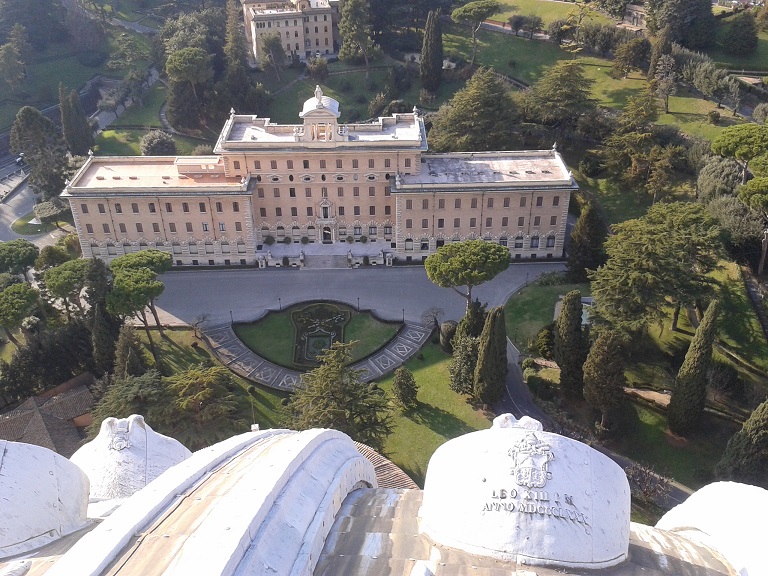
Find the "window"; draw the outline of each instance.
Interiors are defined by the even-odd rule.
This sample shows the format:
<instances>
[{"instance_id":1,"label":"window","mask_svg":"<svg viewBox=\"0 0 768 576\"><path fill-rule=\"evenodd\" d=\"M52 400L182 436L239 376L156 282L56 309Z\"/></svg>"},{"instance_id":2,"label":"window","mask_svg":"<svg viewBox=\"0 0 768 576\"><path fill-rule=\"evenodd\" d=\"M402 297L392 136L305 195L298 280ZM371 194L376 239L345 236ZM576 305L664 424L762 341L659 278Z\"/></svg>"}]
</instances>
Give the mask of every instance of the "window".
<instances>
[{"instance_id":1,"label":"window","mask_svg":"<svg viewBox=\"0 0 768 576\"><path fill-rule=\"evenodd\" d=\"M429 224L429 222L427 218L423 218L421 223L421 227L424 229L428 228Z\"/></svg>"},{"instance_id":2,"label":"window","mask_svg":"<svg viewBox=\"0 0 768 576\"><path fill-rule=\"evenodd\" d=\"M378 235L377 234L377 226L369 226L369 235L372 236Z\"/></svg>"},{"instance_id":3,"label":"window","mask_svg":"<svg viewBox=\"0 0 768 576\"><path fill-rule=\"evenodd\" d=\"M139 233L143 233L143 226L141 223L137 223L136 226L136 231Z\"/></svg>"},{"instance_id":4,"label":"window","mask_svg":"<svg viewBox=\"0 0 768 576\"><path fill-rule=\"evenodd\" d=\"M260 209L260 217L265 218L267 217L267 213L266 208L262 207Z\"/></svg>"},{"instance_id":5,"label":"window","mask_svg":"<svg viewBox=\"0 0 768 576\"><path fill-rule=\"evenodd\" d=\"M405 250L408 251L412 251L413 249L413 240L409 238L405 240Z\"/></svg>"},{"instance_id":6,"label":"window","mask_svg":"<svg viewBox=\"0 0 768 576\"><path fill-rule=\"evenodd\" d=\"M499 244L502 246L508 246L508 241L507 237L503 236L499 238Z\"/></svg>"},{"instance_id":7,"label":"window","mask_svg":"<svg viewBox=\"0 0 768 576\"><path fill-rule=\"evenodd\" d=\"M344 216L345 214L345 209L343 206L339 206L341 207L338 207L338 215L340 216Z\"/></svg>"},{"instance_id":8,"label":"window","mask_svg":"<svg viewBox=\"0 0 768 576\"><path fill-rule=\"evenodd\" d=\"M105 214L106 212L104 204L100 203L98 205L98 210L100 214Z\"/></svg>"},{"instance_id":9,"label":"window","mask_svg":"<svg viewBox=\"0 0 768 576\"><path fill-rule=\"evenodd\" d=\"M271 160L270 163L270 167L272 170L276 170L277 168L277 161L275 160Z\"/></svg>"},{"instance_id":10,"label":"window","mask_svg":"<svg viewBox=\"0 0 768 576\"><path fill-rule=\"evenodd\" d=\"M188 213L189 211L189 205L187 202L183 202L185 203L182 203L182 208L183 212Z\"/></svg>"},{"instance_id":11,"label":"window","mask_svg":"<svg viewBox=\"0 0 768 576\"><path fill-rule=\"evenodd\" d=\"M81 204L81 212L84 214L88 214L88 206L85 204Z\"/></svg>"},{"instance_id":12,"label":"window","mask_svg":"<svg viewBox=\"0 0 768 576\"><path fill-rule=\"evenodd\" d=\"M392 233L392 227L390 226L384 226L384 234L387 235L391 235Z\"/></svg>"},{"instance_id":13,"label":"window","mask_svg":"<svg viewBox=\"0 0 768 576\"><path fill-rule=\"evenodd\" d=\"M471 207L472 209L476 209L478 206L478 202L477 198L472 198L471 201Z\"/></svg>"},{"instance_id":14,"label":"window","mask_svg":"<svg viewBox=\"0 0 768 576\"><path fill-rule=\"evenodd\" d=\"M550 225L555 226L557 223L557 216L551 216L550 221Z\"/></svg>"},{"instance_id":15,"label":"window","mask_svg":"<svg viewBox=\"0 0 768 576\"><path fill-rule=\"evenodd\" d=\"M109 224L104 223L102 226L103 226L103 232L109 234L110 232L110 228Z\"/></svg>"},{"instance_id":16,"label":"window","mask_svg":"<svg viewBox=\"0 0 768 576\"><path fill-rule=\"evenodd\" d=\"M336 162L336 168L338 169L342 169L343 167L343 162L341 159L337 159Z\"/></svg>"},{"instance_id":17,"label":"window","mask_svg":"<svg viewBox=\"0 0 768 576\"><path fill-rule=\"evenodd\" d=\"M199 209L200 213L205 213L206 211L206 205L204 202L200 202L199 205Z\"/></svg>"},{"instance_id":18,"label":"window","mask_svg":"<svg viewBox=\"0 0 768 576\"><path fill-rule=\"evenodd\" d=\"M521 236L516 236L514 240L514 247L517 248L522 248L523 246L523 237Z\"/></svg>"},{"instance_id":19,"label":"window","mask_svg":"<svg viewBox=\"0 0 768 576\"><path fill-rule=\"evenodd\" d=\"M233 202L233 212L239 212L239 203L237 202Z\"/></svg>"},{"instance_id":20,"label":"window","mask_svg":"<svg viewBox=\"0 0 768 576\"><path fill-rule=\"evenodd\" d=\"M460 218L454 218L454 228L459 228L460 226Z\"/></svg>"},{"instance_id":21,"label":"window","mask_svg":"<svg viewBox=\"0 0 768 576\"><path fill-rule=\"evenodd\" d=\"M356 186L354 187L353 188L353 196L358 197L360 194L360 188Z\"/></svg>"},{"instance_id":22,"label":"window","mask_svg":"<svg viewBox=\"0 0 768 576\"><path fill-rule=\"evenodd\" d=\"M255 160L254 163L254 169L258 170L262 169L261 168L260 160Z\"/></svg>"},{"instance_id":23,"label":"window","mask_svg":"<svg viewBox=\"0 0 768 576\"><path fill-rule=\"evenodd\" d=\"M303 160L303 168L305 169L309 169L309 160Z\"/></svg>"},{"instance_id":24,"label":"window","mask_svg":"<svg viewBox=\"0 0 768 576\"><path fill-rule=\"evenodd\" d=\"M240 162L236 160L232 162L234 163L233 164L234 170L240 170Z\"/></svg>"},{"instance_id":25,"label":"window","mask_svg":"<svg viewBox=\"0 0 768 576\"><path fill-rule=\"evenodd\" d=\"M411 229L413 226L412 219L406 219L406 229Z\"/></svg>"},{"instance_id":26,"label":"window","mask_svg":"<svg viewBox=\"0 0 768 576\"><path fill-rule=\"evenodd\" d=\"M384 167L386 168L390 168L391 166L391 160L388 158L387 157L384 161Z\"/></svg>"},{"instance_id":27,"label":"window","mask_svg":"<svg viewBox=\"0 0 768 576\"><path fill-rule=\"evenodd\" d=\"M282 217L282 211L280 207L276 207L278 208L275 208L275 213L276 217Z\"/></svg>"},{"instance_id":28,"label":"window","mask_svg":"<svg viewBox=\"0 0 768 576\"><path fill-rule=\"evenodd\" d=\"M352 162L352 167L356 169L357 168L359 168L359 163L357 159L353 159Z\"/></svg>"},{"instance_id":29,"label":"window","mask_svg":"<svg viewBox=\"0 0 768 576\"><path fill-rule=\"evenodd\" d=\"M535 216L534 219L533 226L536 227L540 226L540 220L541 220L540 216Z\"/></svg>"},{"instance_id":30,"label":"window","mask_svg":"<svg viewBox=\"0 0 768 576\"><path fill-rule=\"evenodd\" d=\"M221 202L216 202L215 204L216 208L216 212L219 213L223 212L223 206Z\"/></svg>"},{"instance_id":31,"label":"window","mask_svg":"<svg viewBox=\"0 0 768 576\"><path fill-rule=\"evenodd\" d=\"M510 197L504 197L503 202L503 207L505 208L509 208L510 206Z\"/></svg>"},{"instance_id":32,"label":"window","mask_svg":"<svg viewBox=\"0 0 768 576\"><path fill-rule=\"evenodd\" d=\"M502 217L501 226L503 227L507 227L508 225L508 221L509 221L508 217L504 216L506 217Z\"/></svg>"},{"instance_id":33,"label":"window","mask_svg":"<svg viewBox=\"0 0 768 576\"><path fill-rule=\"evenodd\" d=\"M544 197L540 196L536 198L536 205L537 207L541 207L543 204L543 198Z\"/></svg>"},{"instance_id":34,"label":"window","mask_svg":"<svg viewBox=\"0 0 768 576\"><path fill-rule=\"evenodd\" d=\"M551 248L555 246L555 237L553 236L548 236L546 240L546 246L547 248Z\"/></svg>"},{"instance_id":35,"label":"window","mask_svg":"<svg viewBox=\"0 0 768 576\"><path fill-rule=\"evenodd\" d=\"M391 215L391 206L387 205L384 209L384 214L387 215Z\"/></svg>"},{"instance_id":36,"label":"window","mask_svg":"<svg viewBox=\"0 0 768 576\"><path fill-rule=\"evenodd\" d=\"M369 196L375 196L375 187L369 187Z\"/></svg>"},{"instance_id":37,"label":"window","mask_svg":"<svg viewBox=\"0 0 768 576\"><path fill-rule=\"evenodd\" d=\"M411 159L409 158L405 158L405 166L406 168L410 168L411 166Z\"/></svg>"},{"instance_id":38,"label":"window","mask_svg":"<svg viewBox=\"0 0 768 576\"><path fill-rule=\"evenodd\" d=\"M86 232L89 234L94 234L93 227L91 224L86 224Z\"/></svg>"},{"instance_id":39,"label":"window","mask_svg":"<svg viewBox=\"0 0 768 576\"><path fill-rule=\"evenodd\" d=\"M294 188L289 188L289 197L294 198L296 197L296 189Z\"/></svg>"},{"instance_id":40,"label":"window","mask_svg":"<svg viewBox=\"0 0 768 576\"><path fill-rule=\"evenodd\" d=\"M139 212L139 208L137 203L132 203L131 208L132 206L132 211L134 214L138 214Z\"/></svg>"},{"instance_id":41,"label":"window","mask_svg":"<svg viewBox=\"0 0 768 576\"><path fill-rule=\"evenodd\" d=\"M219 231L221 232L225 232L226 230L225 223L221 222L219 224Z\"/></svg>"},{"instance_id":42,"label":"window","mask_svg":"<svg viewBox=\"0 0 768 576\"><path fill-rule=\"evenodd\" d=\"M160 232L160 228L158 223L153 223L152 225L154 234L155 233L159 233Z\"/></svg>"},{"instance_id":43,"label":"window","mask_svg":"<svg viewBox=\"0 0 768 576\"><path fill-rule=\"evenodd\" d=\"M278 188L273 188L273 195L275 198L279 198L280 196L280 189Z\"/></svg>"},{"instance_id":44,"label":"window","mask_svg":"<svg viewBox=\"0 0 768 576\"><path fill-rule=\"evenodd\" d=\"M520 199L520 207L526 207L527 203L527 197L523 196Z\"/></svg>"},{"instance_id":45,"label":"window","mask_svg":"<svg viewBox=\"0 0 768 576\"><path fill-rule=\"evenodd\" d=\"M192 233L193 231L192 223L188 222L186 224L186 230L188 233Z\"/></svg>"},{"instance_id":46,"label":"window","mask_svg":"<svg viewBox=\"0 0 768 576\"><path fill-rule=\"evenodd\" d=\"M265 193L263 188L258 188L257 193L258 198L263 198L265 197Z\"/></svg>"},{"instance_id":47,"label":"window","mask_svg":"<svg viewBox=\"0 0 768 576\"><path fill-rule=\"evenodd\" d=\"M420 250L425 251L429 250L429 240L426 238L422 238L420 244Z\"/></svg>"},{"instance_id":48,"label":"window","mask_svg":"<svg viewBox=\"0 0 768 576\"><path fill-rule=\"evenodd\" d=\"M354 207L353 211L355 216L359 216L360 214L360 206L354 206Z\"/></svg>"},{"instance_id":49,"label":"window","mask_svg":"<svg viewBox=\"0 0 768 576\"><path fill-rule=\"evenodd\" d=\"M124 234L127 233L126 225L124 223L120 223L119 226L119 228L120 232Z\"/></svg>"},{"instance_id":50,"label":"window","mask_svg":"<svg viewBox=\"0 0 768 576\"><path fill-rule=\"evenodd\" d=\"M369 159L368 162L368 168L372 168L371 169L375 167L375 164L374 159Z\"/></svg>"},{"instance_id":51,"label":"window","mask_svg":"<svg viewBox=\"0 0 768 576\"><path fill-rule=\"evenodd\" d=\"M287 169L291 170L294 168L292 160L287 160L287 161L286 165Z\"/></svg>"},{"instance_id":52,"label":"window","mask_svg":"<svg viewBox=\"0 0 768 576\"><path fill-rule=\"evenodd\" d=\"M422 202L422 209L424 210L428 210L429 208L429 200L427 199L423 199Z\"/></svg>"},{"instance_id":53,"label":"window","mask_svg":"<svg viewBox=\"0 0 768 576\"><path fill-rule=\"evenodd\" d=\"M494 204L494 199L492 198L488 198L487 201L487 207L489 208L493 208Z\"/></svg>"},{"instance_id":54,"label":"window","mask_svg":"<svg viewBox=\"0 0 768 576\"><path fill-rule=\"evenodd\" d=\"M444 220L443 218L439 218L437 221L437 228L439 229L443 229L444 227Z\"/></svg>"},{"instance_id":55,"label":"window","mask_svg":"<svg viewBox=\"0 0 768 576\"><path fill-rule=\"evenodd\" d=\"M326 161L325 159L321 159L320 162L320 169L326 169Z\"/></svg>"},{"instance_id":56,"label":"window","mask_svg":"<svg viewBox=\"0 0 768 576\"><path fill-rule=\"evenodd\" d=\"M298 208L296 207L291 207L291 216L293 217L297 217L298 215Z\"/></svg>"},{"instance_id":57,"label":"window","mask_svg":"<svg viewBox=\"0 0 768 576\"><path fill-rule=\"evenodd\" d=\"M165 203L165 211L168 213L172 213L172 207L171 203Z\"/></svg>"},{"instance_id":58,"label":"window","mask_svg":"<svg viewBox=\"0 0 768 576\"><path fill-rule=\"evenodd\" d=\"M445 200L443 199L439 199L438 202L438 208L440 209L444 209L445 207Z\"/></svg>"},{"instance_id":59,"label":"window","mask_svg":"<svg viewBox=\"0 0 768 576\"><path fill-rule=\"evenodd\" d=\"M412 201L413 200L410 199L406 200L406 209L410 210L411 208L412 210Z\"/></svg>"},{"instance_id":60,"label":"window","mask_svg":"<svg viewBox=\"0 0 768 576\"><path fill-rule=\"evenodd\" d=\"M553 199L553 206L557 207L558 205L559 207L559 202L560 198L559 196L554 196Z\"/></svg>"},{"instance_id":61,"label":"window","mask_svg":"<svg viewBox=\"0 0 768 576\"><path fill-rule=\"evenodd\" d=\"M487 217L486 219L485 226L489 228L492 227L492 219L491 217Z\"/></svg>"},{"instance_id":62,"label":"window","mask_svg":"<svg viewBox=\"0 0 768 576\"><path fill-rule=\"evenodd\" d=\"M538 248L539 246L539 237L537 236L532 236L530 240L530 247L531 249Z\"/></svg>"},{"instance_id":63,"label":"window","mask_svg":"<svg viewBox=\"0 0 768 576\"><path fill-rule=\"evenodd\" d=\"M176 227L175 223L169 223L169 231L172 233L176 233Z\"/></svg>"},{"instance_id":64,"label":"window","mask_svg":"<svg viewBox=\"0 0 768 576\"><path fill-rule=\"evenodd\" d=\"M311 207L307 207L306 210L308 218L313 216L313 208Z\"/></svg>"},{"instance_id":65,"label":"window","mask_svg":"<svg viewBox=\"0 0 768 576\"><path fill-rule=\"evenodd\" d=\"M362 227L360 226L354 226L353 229L353 234L357 236L360 236L362 233Z\"/></svg>"},{"instance_id":66,"label":"window","mask_svg":"<svg viewBox=\"0 0 768 576\"><path fill-rule=\"evenodd\" d=\"M208 223L202 223L202 230L203 232L207 232L209 231L209 227Z\"/></svg>"},{"instance_id":67,"label":"window","mask_svg":"<svg viewBox=\"0 0 768 576\"><path fill-rule=\"evenodd\" d=\"M312 197L312 193L311 188L307 187L306 189L305 187L305 197L310 198Z\"/></svg>"},{"instance_id":68,"label":"window","mask_svg":"<svg viewBox=\"0 0 768 576\"><path fill-rule=\"evenodd\" d=\"M242 223L240 222L235 222L235 231L240 232L242 231Z\"/></svg>"},{"instance_id":69,"label":"window","mask_svg":"<svg viewBox=\"0 0 768 576\"><path fill-rule=\"evenodd\" d=\"M154 203L149 203L148 208L150 213L156 213L156 208Z\"/></svg>"},{"instance_id":70,"label":"window","mask_svg":"<svg viewBox=\"0 0 768 576\"><path fill-rule=\"evenodd\" d=\"M476 226L476 218L470 218L470 222L469 224L470 228L475 228Z\"/></svg>"},{"instance_id":71,"label":"window","mask_svg":"<svg viewBox=\"0 0 768 576\"><path fill-rule=\"evenodd\" d=\"M375 206L370 206L369 209L369 215L371 216L375 216L376 210L375 211Z\"/></svg>"},{"instance_id":72,"label":"window","mask_svg":"<svg viewBox=\"0 0 768 576\"><path fill-rule=\"evenodd\" d=\"M457 198L458 199L455 199L454 205L455 209L461 209L461 199Z\"/></svg>"},{"instance_id":73,"label":"window","mask_svg":"<svg viewBox=\"0 0 768 576\"><path fill-rule=\"evenodd\" d=\"M518 218L518 226L520 227L524 226L524 222L525 218L521 216L521 217Z\"/></svg>"}]
</instances>

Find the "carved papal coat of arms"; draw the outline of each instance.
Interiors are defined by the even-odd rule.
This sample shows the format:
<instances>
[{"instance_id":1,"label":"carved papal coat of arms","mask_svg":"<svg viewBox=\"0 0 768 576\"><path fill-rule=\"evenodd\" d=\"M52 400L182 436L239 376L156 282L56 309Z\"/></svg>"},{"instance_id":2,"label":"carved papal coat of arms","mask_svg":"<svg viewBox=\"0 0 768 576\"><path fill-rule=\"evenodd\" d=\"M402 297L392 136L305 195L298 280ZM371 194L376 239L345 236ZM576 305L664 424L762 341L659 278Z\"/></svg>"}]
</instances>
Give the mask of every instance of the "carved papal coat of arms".
<instances>
[{"instance_id":1,"label":"carved papal coat of arms","mask_svg":"<svg viewBox=\"0 0 768 576\"><path fill-rule=\"evenodd\" d=\"M549 471L549 462L555 458L549 445L536 437L534 433L530 432L510 449L508 453L513 459L513 467L511 472L517 485L529 488L542 488L553 475Z\"/></svg>"}]
</instances>

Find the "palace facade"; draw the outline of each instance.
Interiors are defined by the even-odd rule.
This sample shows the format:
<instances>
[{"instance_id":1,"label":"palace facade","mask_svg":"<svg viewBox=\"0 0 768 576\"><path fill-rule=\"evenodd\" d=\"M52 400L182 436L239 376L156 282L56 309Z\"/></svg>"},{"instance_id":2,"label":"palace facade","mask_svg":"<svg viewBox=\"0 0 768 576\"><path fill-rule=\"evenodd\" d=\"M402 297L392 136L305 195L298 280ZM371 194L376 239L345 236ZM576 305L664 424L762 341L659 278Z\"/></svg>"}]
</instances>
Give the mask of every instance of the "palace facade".
<instances>
[{"instance_id":1,"label":"palace facade","mask_svg":"<svg viewBox=\"0 0 768 576\"><path fill-rule=\"evenodd\" d=\"M369 123L339 124L339 102L323 95L319 87L299 114L302 124L276 125L267 118L232 114L225 124L211 156L149 157L90 157L65 188L85 257L98 257L108 260L128 252L154 247L172 253L175 265L274 265L271 251L292 247L303 263L306 245L312 245L311 253L348 254L376 251L379 264L397 259L420 261L446 242L477 238L507 246L514 259L562 258L570 194L578 187L557 150L429 154L423 119L416 112L388 116Z\"/></svg>"}]
</instances>

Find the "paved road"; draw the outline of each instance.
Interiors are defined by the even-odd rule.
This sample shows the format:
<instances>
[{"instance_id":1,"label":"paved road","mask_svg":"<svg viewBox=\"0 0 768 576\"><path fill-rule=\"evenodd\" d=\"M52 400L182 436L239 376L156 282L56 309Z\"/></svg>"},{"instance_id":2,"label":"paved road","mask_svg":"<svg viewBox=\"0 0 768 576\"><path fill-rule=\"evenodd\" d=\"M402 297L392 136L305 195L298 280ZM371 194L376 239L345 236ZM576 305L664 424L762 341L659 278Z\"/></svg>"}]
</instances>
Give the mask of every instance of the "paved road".
<instances>
[{"instance_id":1,"label":"paved road","mask_svg":"<svg viewBox=\"0 0 768 576\"><path fill-rule=\"evenodd\" d=\"M429 281L422 266L405 266L396 268L320 270L272 269L171 271L162 276L166 289L157 302L162 314L161 321L168 324L190 323L203 314L208 314L207 326L230 322L230 310L235 321L248 321L260 318L266 311L313 299L337 300L355 306L371 309L385 319L404 319L419 323L423 313L432 307L444 309L446 319L461 319L465 308L465 300L453 290L436 286ZM492 306L503 304L511 294L543 272L564 269L564 264L555 262L516 264L490 282L475 289L472 294Z\"/></svg>"}]
</instances>

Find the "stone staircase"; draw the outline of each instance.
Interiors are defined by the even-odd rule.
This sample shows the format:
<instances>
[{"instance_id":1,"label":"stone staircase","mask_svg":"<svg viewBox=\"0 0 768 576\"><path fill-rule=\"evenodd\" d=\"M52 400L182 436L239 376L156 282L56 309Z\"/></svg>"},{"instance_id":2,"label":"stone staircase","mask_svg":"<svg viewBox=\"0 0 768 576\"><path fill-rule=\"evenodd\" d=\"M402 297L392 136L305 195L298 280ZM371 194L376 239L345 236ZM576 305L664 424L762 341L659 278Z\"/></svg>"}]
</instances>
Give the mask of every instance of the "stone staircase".
<instances>
[{"instance_id":1,"label":"stone staircase","mask_svg":"<svg viewBox=\"0 0 768 576\"><path fill-rule=\"evenodd\" d=\"M331 254L306 254L305 257L304 268L309 269L340 269L349 267L348 262L347 255Z\"/></svg>"}]
</instances>

